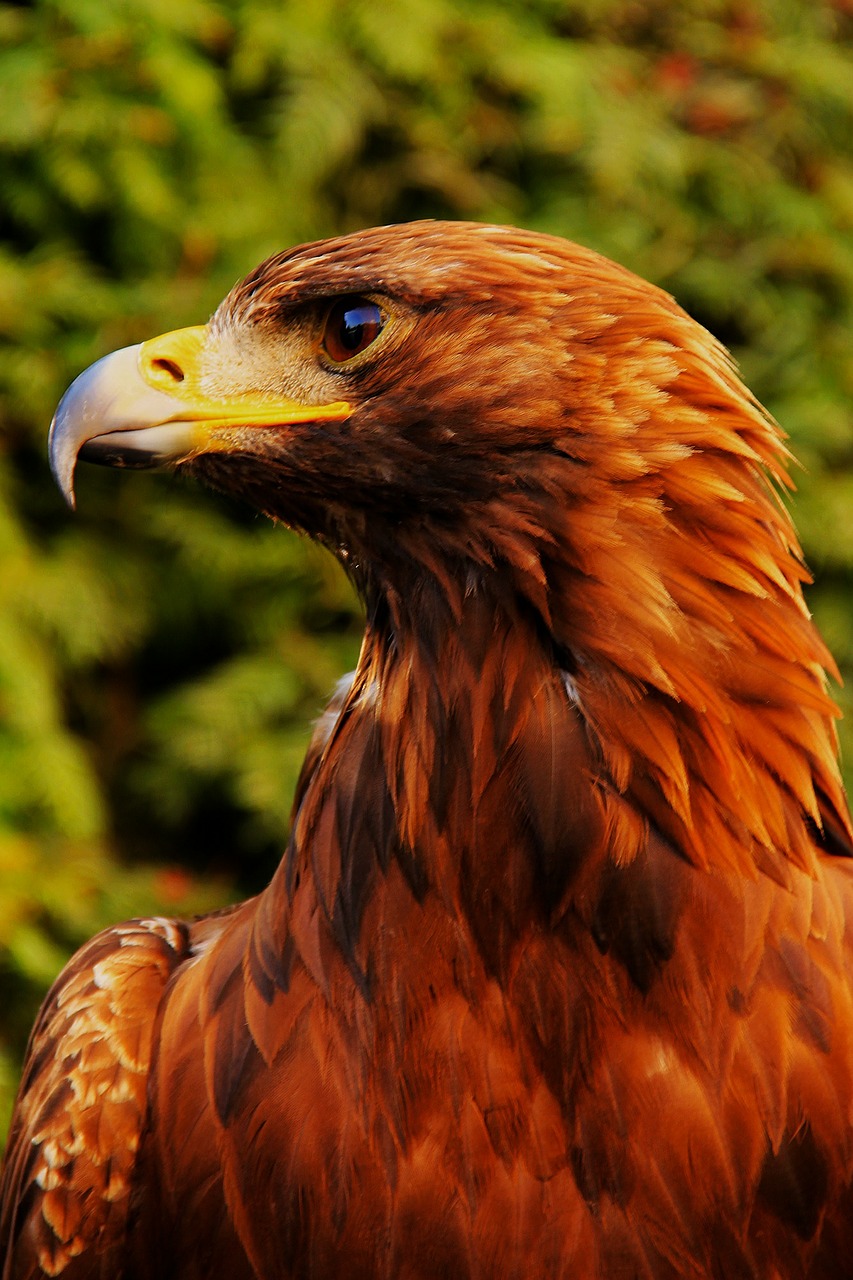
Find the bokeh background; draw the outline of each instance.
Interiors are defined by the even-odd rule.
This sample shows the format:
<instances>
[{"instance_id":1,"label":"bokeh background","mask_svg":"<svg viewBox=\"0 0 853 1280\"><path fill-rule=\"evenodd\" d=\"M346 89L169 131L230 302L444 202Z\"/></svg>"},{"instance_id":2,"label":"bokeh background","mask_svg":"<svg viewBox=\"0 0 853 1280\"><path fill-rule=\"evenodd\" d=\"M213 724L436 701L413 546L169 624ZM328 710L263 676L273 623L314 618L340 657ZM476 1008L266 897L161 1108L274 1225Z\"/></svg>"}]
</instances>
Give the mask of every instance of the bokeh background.
<instances>
[{"instance_id":1,"label":"bokeh background","mask_svg":"<svg viewBox=\"0 0 853 1280\"><path fill-rule=\"evenodd\" d=\"M300 539L171 476L80 469L78 516L66 511L46 469L46 430L58 397L75 374L105 351L206 318L229 286L265 255L293 243L375 223L434 216L518 223L583 241L663 286L734 351L747 381L787 429L799 460L795 517L817 579L809 601L848 679L838 698L850 708L853 664L853 0L151 0L39 0L0 6L0 1134L4 1132L28 1028L44 992L70 951L104 923L149 912L193 913L263 886L285 842L292 789L311 726L337 676L356 661L360 608L333 561ZM853 715L841 732L848 780L853 783Z\"/></svg>"}]
</instances>

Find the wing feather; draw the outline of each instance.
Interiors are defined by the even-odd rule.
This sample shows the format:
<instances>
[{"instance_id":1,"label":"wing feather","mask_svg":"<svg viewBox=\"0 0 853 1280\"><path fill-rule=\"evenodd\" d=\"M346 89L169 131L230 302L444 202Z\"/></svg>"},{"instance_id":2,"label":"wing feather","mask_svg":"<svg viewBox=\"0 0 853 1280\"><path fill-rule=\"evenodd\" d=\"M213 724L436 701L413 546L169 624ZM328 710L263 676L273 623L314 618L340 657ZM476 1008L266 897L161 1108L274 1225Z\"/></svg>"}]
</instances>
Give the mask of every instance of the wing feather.
<instances>
[{"instance_id":1,"label":"wing feather","mask_svg":"<svg viewBox=\"0 0 853 1280\"><path fill-rule=\"evenodd\" d=\"M171 974L189 952L188 927L180 922L159 918L134 921L110 928L93 939L70 961L47 997L32 1034L0 1191L0 1239L6 1242L2 1280L25 1280L38 1276L117 1278L123 1274L122 1253L137 1151L146 1125L148 1077L158 1005Z\"/></svg>"}]
</instances>

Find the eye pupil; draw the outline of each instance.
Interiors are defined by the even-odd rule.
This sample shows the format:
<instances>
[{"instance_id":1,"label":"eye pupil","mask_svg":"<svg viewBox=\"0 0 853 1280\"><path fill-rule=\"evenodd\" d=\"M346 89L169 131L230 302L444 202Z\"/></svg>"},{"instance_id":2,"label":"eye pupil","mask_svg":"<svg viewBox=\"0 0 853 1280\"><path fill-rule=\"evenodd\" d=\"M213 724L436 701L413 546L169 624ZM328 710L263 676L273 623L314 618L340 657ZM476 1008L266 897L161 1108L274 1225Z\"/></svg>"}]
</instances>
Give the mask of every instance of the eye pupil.
<instances>
[{"instance_id":1,"label":"eye pupil","mask_svg":"<svg viewBox=\"0 0 853 1280\"><path fill-rule=\"evenodd\" d=\"M380 307L368 299L353 297L339 300L333 304L325 324L323 345L330 358L338 364L351 359L372 344L380 334L385 324L385 317Z\"/></svg>"},{"instance_id":2,"label":"eye pupil","mask_svg":"<svg viewBox=\"0 0 853 1280\"><path fill-rule=\"evenodd\" d=\"M356 350L361 344L364 338L365 329L370 325L370 318L365 322L363 308L354 308L344 313L342 319L340 336L344 346L351 350Z\"/></svg>"}]
</instances>

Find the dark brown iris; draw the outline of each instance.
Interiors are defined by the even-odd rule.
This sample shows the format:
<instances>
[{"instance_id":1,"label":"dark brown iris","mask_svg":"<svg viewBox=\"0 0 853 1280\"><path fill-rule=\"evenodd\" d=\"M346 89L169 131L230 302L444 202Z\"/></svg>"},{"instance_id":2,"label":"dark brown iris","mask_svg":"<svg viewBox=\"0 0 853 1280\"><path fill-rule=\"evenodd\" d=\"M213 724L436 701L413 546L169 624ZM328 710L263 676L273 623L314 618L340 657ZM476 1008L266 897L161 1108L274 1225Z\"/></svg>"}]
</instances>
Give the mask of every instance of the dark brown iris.
<instances>
[{"instance_id":1,"label":"dark brown iris","mask_svg":"<svg viewBox=\"0 0 853 1280\"><path fill-rule=\"evenodd\" d=\"M339 299L332 305L325 322L323 337L323 348L330 359L336 363L343 363L357 356L376 340L384 327L385 317L380 307L375 303L363 297L356 296Z\"/></svg>"}]
</instances>

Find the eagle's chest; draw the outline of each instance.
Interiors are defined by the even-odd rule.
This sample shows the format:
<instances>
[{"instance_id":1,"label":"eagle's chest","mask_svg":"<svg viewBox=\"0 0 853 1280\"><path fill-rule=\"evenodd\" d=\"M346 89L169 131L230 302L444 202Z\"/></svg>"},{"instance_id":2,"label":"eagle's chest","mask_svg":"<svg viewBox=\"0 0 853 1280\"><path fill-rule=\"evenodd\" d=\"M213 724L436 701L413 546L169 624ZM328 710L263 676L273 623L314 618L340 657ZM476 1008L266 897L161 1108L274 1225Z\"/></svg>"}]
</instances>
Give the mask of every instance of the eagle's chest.
<instances>
[{"instance_id":1,"label":"eagle's chest","mask_svg":"<svg viewBox=\"0 0 853 1280\"><path fill-rule=\"evenodd\" d=\"M217 1274L283 1280L475 1278L479 1280L615 1280L846 1274L832 1269L850 1245L820 1225L830 1190L816 1124L799 1126L781 1084L771 1101L763 1062L781 1063L791 1030L780 1023L776 1048L757 993L753 1012L720 1022L719 1060L701 1059L689 1029L700 1015L686 1000L679 1018L663 1018L657 995L640 991L622 951L603 952L588 931L570 940L532 927L502 975L486 967L473 929L433 893L417 903L402 872L391 867L363 916L365 986L347 956L312 932L312 913L290 915L300 937L285 982L265 993L254 985L242 946L206 956L178 982L165 1008L152 1101L152 1131L143 1154L137 1243L146 1251L157 1240L156 1265L140 1275L199 1280ZM771 1150L766 1125L778 1110L779 1152ZM829 1064L825 1052L814 1049L816 1071Z\"/></svg>"},{"instance_id":2,"label":"eagle's chest","mask_svg":"<svg viewBox=\"0 0 853 1280\"><path fill-rule=\"evenodd\" d=\"M618 1089L600 1074L600 1040L592 1021L570 1005L579 992L568 971L558 966L547 986L520 967L507 987L485 972L458 921L429 902L397 925L395 974L372 971L377 996L366 999L335 964L326 976L342 988L324 995L304 963L293 964L288 988L262 1007L276 1028L264 1027L240 977L215 982L215 1001L209 995L216 957L188 973L165 1008L152 1104L152 1129L142 1153L135 1253L147 1260L139 1275L207 1280L210 1276L366 1280L465 1280L542 1280L611 1274L607 1260L625 1251L629 1201L635 1204L637 1153L625 1137L643 1109L625 1110L632 1064L625 1055ZM664 1106L666 1089L652 1080L656 1059L644 1087L653 1111ZM642 1137L651 1146L660 1136L647 1130ZM534 947L527 963L540 973Z\"/></svg>"},{"instance_id":3,"label":"eagle's chest","mask_svg":"<svg viewBox=\"0 0 853 1280\"><path fill-rule=\"evenodd\" d=\"M364 1012L346 1026L321 998L307 999L307 980L297 974L289 996L301 1005L290 1037L270 1064L238 1038L228 1040L227 1054L242 1063L229 1100L216 1102L216 1056L227 1044L211 1035L206 1062L174 1061L165 1078L162 1063L154 1104L157 1131L141 1161L158 1206L140 1217L138 1244L146 1252L159 1237L153 1275L206 1280L226 1256L229 1277L260 1276L265 1280L426 1277L557 1277L595 1274L596 1232L573 1167L571 1126L526 1045L519 1040L498 987L486 984L477 995L431 982L425 972L392 1008Z\"/></svg>"}]
</instances>

